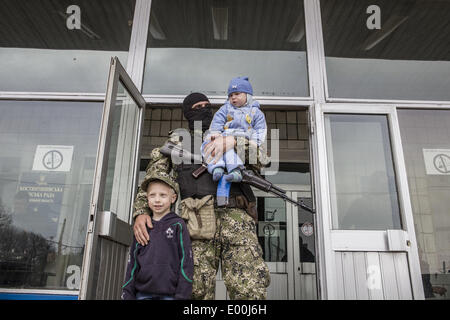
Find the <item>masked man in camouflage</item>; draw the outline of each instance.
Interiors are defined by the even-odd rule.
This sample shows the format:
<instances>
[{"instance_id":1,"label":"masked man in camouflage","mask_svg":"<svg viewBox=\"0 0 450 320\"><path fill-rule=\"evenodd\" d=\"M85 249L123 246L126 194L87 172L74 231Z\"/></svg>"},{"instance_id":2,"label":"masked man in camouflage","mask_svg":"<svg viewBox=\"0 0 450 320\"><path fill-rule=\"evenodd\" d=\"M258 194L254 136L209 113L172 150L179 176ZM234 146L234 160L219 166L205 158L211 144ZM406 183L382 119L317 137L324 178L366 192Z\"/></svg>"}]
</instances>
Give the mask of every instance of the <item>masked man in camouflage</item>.
<instances>
[{"instance_id":1,"label":"masked man in camouflage","mask_svg":"<svg viewBox=\"0 0 450 320\"><path fill-rule=\"evenodd\" d=\"M226 288L231 299L266 299L267 287L270 282L269 270L262 257L262 250L258 242L256 231L256 224L257 216L255 204L256 200L249 186L245 184L233 183L230 192L229 204L225 207L217 208L214 197L218 186L207 171L195 179L192 174L201 164L187 163L176 164L172 159L161 154L159 148L155 148L151 154L151 158L146 170L148 175L156 171L166 172L175 176L179 184L182 204L194 201L211 203L213 232L208 236L191 233L194 264L193 287L192 298L197 299L214 299L216 276L220 263ZM189 123L190 135L190 141L176 131L169 133L169 140L196 154L200 154L200 145L203 138L203 132L208 129L212 119L211 106L207 97L200 93L192 93L183 100L183 113ZM240 145L245 152L245 159L256 159L255 163L247 166L251 166L257 170L268 164L268 159L261 149L250 148L250 142L243 137L217 137L205 149L205 153L217 158L221 157L223 153ZM146 228L147 224L151 229L150 211L147 204L145 191L139 189L134 205L134 231L137 241L144 246L150 241ZM199 212L195 208L195 213L188 212L192 217ZM185 206L182 214L191 207ZM203 225L208 222L203 218ZM196 139L201 142L195 144Z\"/></svg>"}]
</instances>

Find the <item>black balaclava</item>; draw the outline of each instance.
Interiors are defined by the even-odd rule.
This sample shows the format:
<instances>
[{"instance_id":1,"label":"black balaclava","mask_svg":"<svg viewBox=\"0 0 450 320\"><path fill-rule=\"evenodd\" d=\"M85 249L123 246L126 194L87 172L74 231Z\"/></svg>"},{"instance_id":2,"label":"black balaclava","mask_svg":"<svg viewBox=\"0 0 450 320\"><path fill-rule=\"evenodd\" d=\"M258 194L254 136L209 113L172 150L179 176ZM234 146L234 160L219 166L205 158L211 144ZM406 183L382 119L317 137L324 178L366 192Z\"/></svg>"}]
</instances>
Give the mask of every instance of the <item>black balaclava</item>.
<instances>
[{"instance_id":1,"label":"black balaclava","mask_svg":"<svg viewBox=\"0 0 450 320\"><path fill-rule=\"evenodd\" d=\"M200 93L192 93L185 97L183 104L183 113L185 117L188 121L190 130L194 130L194 121L202 121L202 131L208 130L213 117L211 107L209 106L197 109L192 109L192 107L195 103L205 101L209 102L209 100L204 94Z\"/></svg>"}]
</instances>

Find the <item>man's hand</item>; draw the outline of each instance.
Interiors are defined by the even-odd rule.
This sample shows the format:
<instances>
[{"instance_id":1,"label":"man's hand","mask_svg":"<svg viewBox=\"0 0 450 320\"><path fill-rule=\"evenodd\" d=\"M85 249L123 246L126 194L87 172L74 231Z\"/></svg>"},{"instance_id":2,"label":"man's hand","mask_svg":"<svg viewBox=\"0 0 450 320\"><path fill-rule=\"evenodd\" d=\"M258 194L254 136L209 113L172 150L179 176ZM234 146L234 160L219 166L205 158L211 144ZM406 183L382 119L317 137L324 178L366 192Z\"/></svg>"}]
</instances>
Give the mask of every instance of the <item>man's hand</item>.
<instances>
[{"instance_id":1,"label":"man's hand","mask_svg":"<svg viewBox=\"0 0 450 320\"><path fill-rule=\"evenodd\" d=\"M137 242L143 246L147 245L150 239L149 238L149 234L148 234L146 226L150 227L148 228L153 228L153 227L150 216L146 214L140 214L135 218L135 222L133 228L134 234L137 241Z\"/></svg>"},{"instance_id":2,"label":"man's hand","mask_svg":"<svg viewBox=\"0 0 450 320\"><path fill-rule=\"evenodd\" d=\"M228 136L224 137L220 135L220 136L215 137L206 145L204 151L206 160L209 164L211 160L215 163L220 159L225 152L229 150L234 148L236 143L234 136Z\"/></svg>"}]
</instances>

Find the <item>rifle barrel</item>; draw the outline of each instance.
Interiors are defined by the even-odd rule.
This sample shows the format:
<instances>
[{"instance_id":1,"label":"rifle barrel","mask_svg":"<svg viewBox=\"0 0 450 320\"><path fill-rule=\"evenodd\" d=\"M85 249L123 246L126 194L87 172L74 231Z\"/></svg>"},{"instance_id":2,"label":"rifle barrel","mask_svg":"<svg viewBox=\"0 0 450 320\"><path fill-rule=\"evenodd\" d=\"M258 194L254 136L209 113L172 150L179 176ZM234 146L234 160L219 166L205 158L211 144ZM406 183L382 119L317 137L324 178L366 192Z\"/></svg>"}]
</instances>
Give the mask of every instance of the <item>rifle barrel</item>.
<instances>
[{"instance_id":1,"label":"rifle barrel","mask_svg":"<svg viewBox=\"0 0 450 320\"><path fill-rule=\"evenodd\" d=\"M283 189L273 184L271 184L271 188L275 189L284 194L287 192Z\"/></svg>"},{"instance_id":2,"label":"rifle barrel","mask_svg":"<svg viewBox=\"0 0 450 320\"><path fill-rule=\"evenodd\" d=\"M256 175L252 172L248 170L242 170L243 179L242 182L252 185L257 188L264 191L269 192L271 192L271 190L276 190L280 193L286 194L286 191L276 186L270 182Z\"/></svg>"},{"instance_id":3,"label":"rifle barrel","mask_svg":"<svg viewBox=\"0 0 450 320\"><path fill-rule=\"evenodd\" d=\"M288 201L295 205L300 207L303 209L312 213L315 213L314 209L311 208L305 204L304 203L302 200L299 202L292 199L285 194L283 193L278 192L275 190L270 190L269 192L281 198L286 201Z\"/></svg>"}]
</instances>

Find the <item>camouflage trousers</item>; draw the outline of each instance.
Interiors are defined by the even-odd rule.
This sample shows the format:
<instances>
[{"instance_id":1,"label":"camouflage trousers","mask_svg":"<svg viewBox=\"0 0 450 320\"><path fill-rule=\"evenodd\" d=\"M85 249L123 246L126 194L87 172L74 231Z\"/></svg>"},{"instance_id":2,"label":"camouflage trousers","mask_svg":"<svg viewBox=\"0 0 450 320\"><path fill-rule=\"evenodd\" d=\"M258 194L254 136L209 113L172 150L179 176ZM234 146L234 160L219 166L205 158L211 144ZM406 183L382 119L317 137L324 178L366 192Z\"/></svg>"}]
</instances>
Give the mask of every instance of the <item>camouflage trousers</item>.
<instances>
[{"instance_id":1,"label":"camouflage trousers","mask_svg":"<svg viewBox=\"0 0 450 320\"><path fill-rule=\"evenodd\" d=\"M225 285L231 299L246 300L259 300L266 299L267 288L270 283L270 276L268 268L262 257L262 250L257 238L255 221L244 210L235 208L221 208L215 210L216 216L216 230L214 238L210 240L192 240L192 245L194 264L193 286L192 299L210 300L215 298L216 275L220 264Z\"/></svg>"}]
</instances>

